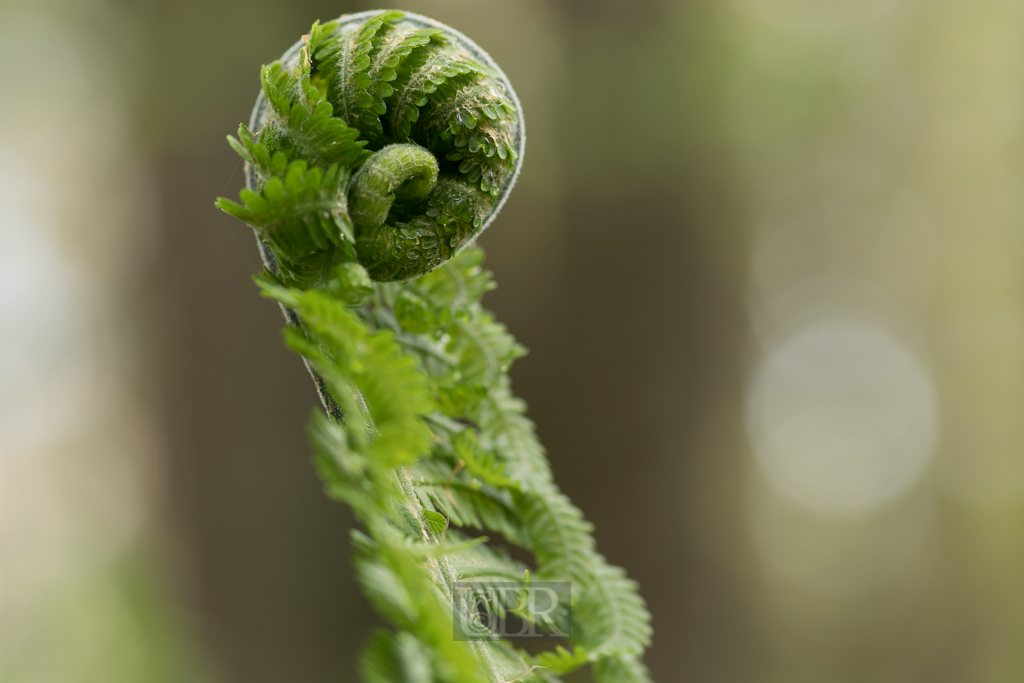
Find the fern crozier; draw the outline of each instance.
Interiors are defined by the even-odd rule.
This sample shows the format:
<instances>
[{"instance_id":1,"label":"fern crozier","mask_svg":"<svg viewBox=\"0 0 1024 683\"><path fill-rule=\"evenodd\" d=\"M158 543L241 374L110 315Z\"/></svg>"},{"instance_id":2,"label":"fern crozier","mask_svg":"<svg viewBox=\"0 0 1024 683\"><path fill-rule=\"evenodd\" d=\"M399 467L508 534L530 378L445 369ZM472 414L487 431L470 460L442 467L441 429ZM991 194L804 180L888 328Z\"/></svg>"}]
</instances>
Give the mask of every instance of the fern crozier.
<instances>
[{"instance_id":1,"label":"fern crozier","mask_svg":"<svg viewBox=\"0 0 1024 683\"><path fill-rule=\"evenodd\" d=\"M347 15L325 25L317 24L282 57L261 70L262 89L250 119L229 142L245 161L247 185L240 204L221 198L216 206L253 227L267 269L255 279L266 296L279 301L287 320L285 343L303 358L315 381L326 412L316 412L308 427L317 469L330 496L350 505L362 529L353 533L355 574L369 600L390 626L372 636L360 669L366 683L473 683L548 682L589 663L598 683L643 683L649 679L641 657L651 638L650 617L633 581L596 551L591 524L558 488L523 404L511 391L508 369L526 351L479 303L493 283L472 240L493 221L518 176L525 142L521 107L506 77L486 53L459 32L425 17L393 10ZM558 581L573 586L571 642L536 656L501 640L458 641L453 638L454 616L474 617L473 600L502 611L482 585L497 581ZM490 538L527 550L535 561L527 567ZM471 586L470 598L458 598L457 585Z\"/></svg>"}]
</instances>

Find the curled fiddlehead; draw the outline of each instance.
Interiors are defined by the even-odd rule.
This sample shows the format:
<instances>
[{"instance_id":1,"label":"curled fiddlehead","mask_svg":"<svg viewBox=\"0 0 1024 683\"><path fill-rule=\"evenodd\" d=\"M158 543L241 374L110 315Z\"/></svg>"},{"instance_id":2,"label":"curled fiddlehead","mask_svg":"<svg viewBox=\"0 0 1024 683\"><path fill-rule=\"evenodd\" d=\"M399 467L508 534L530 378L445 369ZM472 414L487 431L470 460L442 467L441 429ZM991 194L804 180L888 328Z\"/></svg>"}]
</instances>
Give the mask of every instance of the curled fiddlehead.
<instances>
[{"instance_id":1,"label":"curled fiddlehead","mask_svg":"<svg viewBox=\"0 0 1024 683\"><path fill-rule=\"evenodd\" d=\"M270 250L283 276L305 286L321 284L339 263L360 261L375 281L404 280L422 275L448 260L487 226L515 182L525 140L518 103L506 78L485 53L460 34L427 18L390 11L350 15L323 26L317 25L280 60L262 70L262 90L248 127L243 125L232 144L247 162L247 192L243 194L244 206L222 200L220 207L252 225ZM308 217L299 234L283 238L281 227L298 215Z\"/></svg>"},{"instance_id":2,"label":"curled fiddlehead","mask_svg":"<svg viewBox=\"0 0 1024 683\"><path fill-rule=\"evenodd\" d=\"M390 10L352 14L313 29L278 61L262 68L262 90L250 120L229 143L246 161L247 186L240 205L221 198L216 205L254 227L267 269L257 280L265 295L280 301L289 323L285 338L311 370L328 414L315 414L309 429L318 469L330 495L349 504L364 530L354 534L356 574L370 600L396 630L376 633L363 659L363 676L369 683L551 681L589 662L599 683L641 683L649 679L640 658L650 638L649 616L633 582L596 552L590 524L558 489L522 402L512 395L507 369L525 351L479 303L493 285L478 248L464 248L492 221L516 179L525 141L519 104L504 74L479 47L452 29L424 17ZM572 584L571 647L532 656L505 641L453 641L453 613L473 613L456 595L459 581L563 581ZM465 535L467 529L485 530L533 553L533 568L516 561L504 551ZM472 597L497 612L503 609L478 590Z\"/></svg>"}]
</instances>

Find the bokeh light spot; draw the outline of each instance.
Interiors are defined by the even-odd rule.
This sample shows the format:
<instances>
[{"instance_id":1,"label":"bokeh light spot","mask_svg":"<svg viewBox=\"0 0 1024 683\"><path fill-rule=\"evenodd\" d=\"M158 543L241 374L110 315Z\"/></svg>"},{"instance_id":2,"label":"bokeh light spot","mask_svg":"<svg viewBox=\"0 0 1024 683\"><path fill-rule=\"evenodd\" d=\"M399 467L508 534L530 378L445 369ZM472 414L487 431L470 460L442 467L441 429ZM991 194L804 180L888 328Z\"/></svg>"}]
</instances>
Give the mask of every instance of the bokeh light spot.
<instances>
[{"instance_id":1,"label":"bokeh light spot","mask_svg":"<svg viewBox=\"0 0 1024 683\"><path fill-rule=\"evenodd\" d=\"M879 507L900 496L920 477L933 451L936 439L936 406L930 376L910 352L890 334L877 326L837 316L814 320L768 350L748 389L747 431L759 467L776 492L803 507L825 514L863 513Z\"/></svg>"}]
</instances>

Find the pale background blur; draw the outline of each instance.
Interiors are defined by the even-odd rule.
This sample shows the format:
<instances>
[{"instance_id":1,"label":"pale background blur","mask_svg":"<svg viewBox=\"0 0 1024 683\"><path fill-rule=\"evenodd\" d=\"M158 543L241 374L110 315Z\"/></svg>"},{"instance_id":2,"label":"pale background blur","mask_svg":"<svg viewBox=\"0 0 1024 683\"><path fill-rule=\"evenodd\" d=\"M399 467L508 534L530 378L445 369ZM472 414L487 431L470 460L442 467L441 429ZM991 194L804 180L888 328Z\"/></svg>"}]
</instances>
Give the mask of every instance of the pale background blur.
<instances>
[{"instance_id":1,"label":"pale background blur","mask_svg":"<svg viewBox=\"0 0 1024 683\"><path fill-rule=\"evenodd\" d=\"M561 486L597 525L598 549L640 581L657 633L647 659L656 680L737 683L998 683L1024 680L1024 5L1009 0L408 0L395 6L438 18L474 38L504 67L522 99L530 138L522 178L501 217L481 240L501 286L486 301L532 351L513 371L516 388L529 402ZM281 316L248 279L260 267L251 231L213 209L216 195L236 196L243 174L223 137L249 116L261 64L274 60L313 23L374 5L320 0L3 0L0 4L0 569L0 680L4 683L254 683L350 681L372 616L349 576L347 510L324 499L310 465L303 425L317 399L301 364L281 347Z\"/></svg>"}]
</instances>

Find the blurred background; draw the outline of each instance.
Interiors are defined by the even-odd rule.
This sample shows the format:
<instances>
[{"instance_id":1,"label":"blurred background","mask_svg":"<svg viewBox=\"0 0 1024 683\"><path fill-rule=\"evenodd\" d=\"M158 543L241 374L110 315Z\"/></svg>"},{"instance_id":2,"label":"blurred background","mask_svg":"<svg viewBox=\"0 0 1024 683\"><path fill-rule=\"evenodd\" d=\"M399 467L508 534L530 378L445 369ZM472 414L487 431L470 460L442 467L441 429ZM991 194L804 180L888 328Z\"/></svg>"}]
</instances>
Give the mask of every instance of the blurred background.
<instances>
[{"instance_id":1,"label":"blurred background","mask_svg":"<svg viewBox=\"0 0 1024 683\"><path fill-rule=\"evenodd\" d=\"M598 549L638 579L654 616L655 642L646 659L656 680L726 682L1004 682L1024 680L1024 5L1010 0L396 0L395 6L436 18L470 35L504 67L522 100L530 138L522 178L500 218L481 240L500 286L485 302L532 351L512 371L564 489L597 525ZM223 138L247 118L258 89L258 67L282 54L314 21L374 7L356 0L0 0L0 561L0 679L5 683L350 681L372 617L349 575L347 509L324 499L310 464L303 426L317 399L305 371L280 343L281 316L248 279L260 267L251 230L213 209L216 195L237 196L243 173Z\"/></svg>"}]
</instances>

